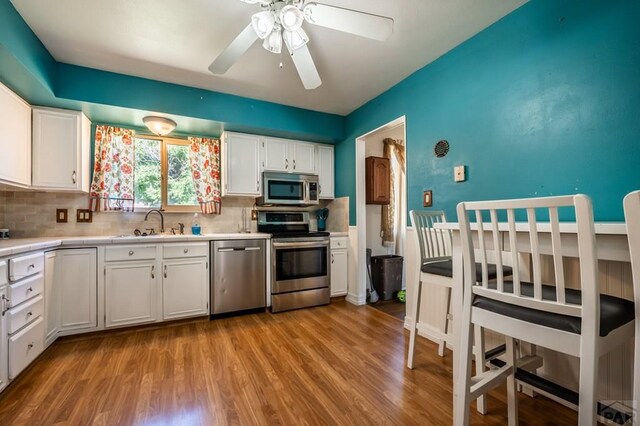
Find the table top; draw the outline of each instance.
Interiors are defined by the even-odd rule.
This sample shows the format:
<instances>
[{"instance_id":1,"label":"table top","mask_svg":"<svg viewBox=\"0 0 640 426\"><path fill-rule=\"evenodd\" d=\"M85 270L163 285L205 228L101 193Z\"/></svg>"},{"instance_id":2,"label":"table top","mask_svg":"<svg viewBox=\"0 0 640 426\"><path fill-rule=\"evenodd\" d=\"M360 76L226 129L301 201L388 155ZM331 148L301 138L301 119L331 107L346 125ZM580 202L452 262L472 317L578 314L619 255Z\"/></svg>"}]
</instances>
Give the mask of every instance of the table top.
<instances>
[{"instance_id":1,"label":"table top","mask_svg":"<svg viewBox=\"0 0 640 426\"><path fill-rule=\"evenodd\" d=\"M595 234L606 235L626 235L627 233L625 222L594 222ZM559 229L561 233L577 233L577 224L574 222L559 222ZM435 223L434 229L443 229L456 231L460 229L459 223L455 222ZM540 232L551 232L551 227L549 222L537 222L538 228ZM516 231L524 232L529 230L528 222L516 222ZM508 231L508 222L498 222L498 229L501 231ZM491 224L485 222L485 230L490 231ZM470 226L473 230L477 229L477 223L471 223Z\"/></svg>"}]
</instances>

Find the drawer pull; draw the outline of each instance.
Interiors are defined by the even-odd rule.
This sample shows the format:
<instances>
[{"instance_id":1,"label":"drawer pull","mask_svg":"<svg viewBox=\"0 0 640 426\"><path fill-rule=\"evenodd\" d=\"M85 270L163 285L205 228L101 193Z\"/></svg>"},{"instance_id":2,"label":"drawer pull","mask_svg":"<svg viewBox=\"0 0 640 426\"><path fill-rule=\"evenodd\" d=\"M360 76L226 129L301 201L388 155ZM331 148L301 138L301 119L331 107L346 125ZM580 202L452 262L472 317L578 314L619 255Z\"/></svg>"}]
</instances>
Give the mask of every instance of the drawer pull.
<instances>
[{"instance_id":1,"label":"drawer pull","mask_svg":"<svg viewBox=\"0 0 640 426\"><path fill-rule=\"evenodd\" d=\"M33 292L33 288L31 287L30 287L26 290L29 292Z\"/></svg>"},{"instance_id":2,"label":"drawer pull","mask_svg":"<svg viewBox=\"0 0 640 426\"><path fill-rule=\"evenodd\" d=\"M76 184L77 182L76 171L74 170L72 174L72 180L73 184Z\"/></svg>"},{"instance_id":3,"label":"drawer pull","mask_svg":"<svg viewBox=\"0 0 640 426\"><path fill-rule=\"evenodd\" d=\"M2 300L4 305L4 309L2 311L2 316L4 316L11 306L11 302L9 298L5 297L7 296L3 294L2 296Z\"/></svg>"},{"instance_id":4,"label":"drawer pull","mask_svg":"<svg viewBox=\"0 0 640 426\"><path fill-rule=\"evenodd\" d=\"M29 264L28 266L28 270L29 269L35 268L35 264Z\"/></svg>"},{"instance_id":5,"label":"drawer pull","mask_svg":"<svg viewBox=\"0 0 640 426\"><path fill-rule=\"evenodd\" d=\"M164 265L164 278L167 278L167 265Z\"/></svg>"},{"instance_id":6,"label":"drawer pull","mask_svg":"<svg viewBox=\"0 0 640 426\"><path fill-rule=\"evenodd\" d=\"M130 256L134 255L134 251L132 250L131 249L128 253L129 257Z\"/></svg>"},{"instance_id":7,"label":"drawer pull","mask_svg":"<svg viewBox=\"0 0 640 426\"><path fill-rule=\"evenodd\" d=\"M28 350L32 349L34 347L34 343L29 343L27 347Z\"/></svg>"},{"instance_id":8,"label":"drawer pull","mask_svg":"<svg viewBox=\"0 0 640 426\"><path fill-rule=\"evenodd\" d=\"M331 262L333 265L334 261L334 254L332 254L331 257Z\"/></svg>"},{"instance_id":9,"label":"drawer pull","mask_svg":"<svg viewBox=\"0 0 640 426\"><path fill-rule=\"evenodd\" d=\"M30 311L31 312L28 312L26 316L27 316L27 318L33 315L34 314Z\"/></svg>"},{"instance_id":10,"label":"drawer pull","mask_svg":"<svg viewBox=\"0 0 640 426\"><path fill-rule=\"evenodd\" d=\"M155 279L155 266L152 266L151 269L151 278L154 279Z\"/></svg>"},{"instance_id":11,"label":"drawer pull","mask_svg":"<svg viewBox=\"0 0 640 426\"><path fill-rule=\"evenodd\" d=\"M189 250L188 249L184 249L183 251L186 255L187 254Z\"/></svg>"}]
</instances>

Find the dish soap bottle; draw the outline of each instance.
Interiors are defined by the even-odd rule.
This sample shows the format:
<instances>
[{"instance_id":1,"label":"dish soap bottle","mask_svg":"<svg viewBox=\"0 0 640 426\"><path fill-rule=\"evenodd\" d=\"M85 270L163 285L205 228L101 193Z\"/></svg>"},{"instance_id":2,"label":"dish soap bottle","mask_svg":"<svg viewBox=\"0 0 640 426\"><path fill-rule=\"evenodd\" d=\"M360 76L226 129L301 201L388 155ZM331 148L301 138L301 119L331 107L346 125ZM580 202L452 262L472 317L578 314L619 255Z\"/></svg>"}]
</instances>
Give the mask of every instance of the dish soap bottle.
<instances>
[{"instance_id":1,"label":"dish soap bottle","mask_svg":"<svg viewBox=\"0 0 640 426\"><path fill-rule=\"evenodd\" d=\"M198 213L195 213L193 219L192 226L191 230L193 235L199 235L201 234L201 230Z\"/></svg>"}]
</instances>

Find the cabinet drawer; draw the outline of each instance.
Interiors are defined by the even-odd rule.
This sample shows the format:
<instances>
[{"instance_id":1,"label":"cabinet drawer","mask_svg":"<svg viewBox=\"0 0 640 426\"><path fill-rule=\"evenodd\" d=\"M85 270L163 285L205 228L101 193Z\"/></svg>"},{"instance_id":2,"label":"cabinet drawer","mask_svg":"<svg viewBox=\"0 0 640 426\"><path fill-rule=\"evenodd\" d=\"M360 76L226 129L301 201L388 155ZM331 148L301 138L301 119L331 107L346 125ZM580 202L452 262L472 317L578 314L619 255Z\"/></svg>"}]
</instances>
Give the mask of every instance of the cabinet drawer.
<instances>
[{"instance_id":1,"label":"cabinet drawer","mask_svg":"<svg viewBox=\"0 0 640 426\"><path fill-rule=\"evenodd\" d=\"M34 275L44 270L44 256L42 252L28 255L14 258L9 260L9 277L10 281L16 281L29 276Z\"/></svg>"},{"instance_id":2,"label":"cabinet drawer","mask_svg":"<svg viewBox=\"0 0 640 426\"><path fill-rule=\"evenodd\" d=\"M38 319L9 339L9 378L13 379L25 368L43 351L44 343L44 320L40 316Z\"/></svg>"},{"instance_id":3,"label":"cabinet drawer","mask_svg":"<svg viewBox=\"0 0 640 426\"><path fill-rule=\"evenodd\" d=\"M167 259L176 258L205 257L208 255L209 249L209 243L190 243L188 244L167 244L163 246L163 258Z\"/></svg>"},{"instance_id":4,"label":"cabinet drawer","mask_svg":"<svg viewBox=\"0 0 640 426\"><path fill-rule=\"evenodd\" d=\"M8 333L11 334L16 332L35 319L43 315L44 309L44 299L41 295L19 306L16 306L10 309L7 313L8 319Z\"/></svg>"},{"instance_id":5,"label":"cabinet drawer","mask_svg":"<svg viewBox=\"0 0 640 426\"><path fill-rule=\"evenodd\" d=\"M105 252L105 261L109 262L110 261L137 260L141 260L156 259L156 245L128 245L126 246L120 246L106 247Z\"/></svg>"},{"instance_id":6,"label":"cabinet drawer","mask_svg":"<svg viewBox=\"0 0 640 426\"><path fill-rule=\"evenodd\" d=\"M333 249L347 249L348 247L348 241L347 237L335 237L330 239L330 248Z\"/></svg>"},{"instance_id":7,"label":"cabinet drawer","mask_svg":"<svg viewBox=\"0 0 640 426\"><path fill-rule=\"evenodd\" d=\"M8 278L7 263L5 260L0 260L0 287L8 282Z\"/></svg>"},{"instance_id":8,"label":"cabinet drawer","mask_svg":"<svg viewBox=\"0 0 640 426\"><path fill-rule=\"evenodd\" d=\"M42 293L44 288L44 274L38 274L38 275L27 278L11 284L8 288L8 297L11 302L11 306L16 306L27 300L32 298Z\"/></svg>"}]
</instances>

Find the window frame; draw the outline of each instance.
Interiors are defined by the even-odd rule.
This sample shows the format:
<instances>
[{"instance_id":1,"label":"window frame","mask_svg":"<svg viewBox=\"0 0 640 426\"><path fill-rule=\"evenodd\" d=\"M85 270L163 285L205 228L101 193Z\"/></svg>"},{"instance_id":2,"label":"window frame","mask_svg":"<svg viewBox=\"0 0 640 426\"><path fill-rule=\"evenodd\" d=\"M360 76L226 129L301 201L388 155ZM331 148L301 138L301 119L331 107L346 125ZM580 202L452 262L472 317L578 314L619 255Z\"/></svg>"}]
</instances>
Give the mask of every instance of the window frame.
<instances>
[{"instance_id":1,"label":"window frame","mask_svg":"<svg viewBox=\"0 0 640 426\"><path fill-rule=\"evenodd\" d=\"M189 140L169 137L165 137L154 135L137 134L133 137L135 138L151 140L156 140L160 142L160 155L161 177L161 204L160 209L165 212L174 213L184 213L201 212L200 204L190 205L168 205L168 152L167 145L174 145L189 146L190 144ZM149 208L143 207L139 208L136 208L136 211L146 211L156 208L154 207Z\"/></svg>"}]
</instances>

